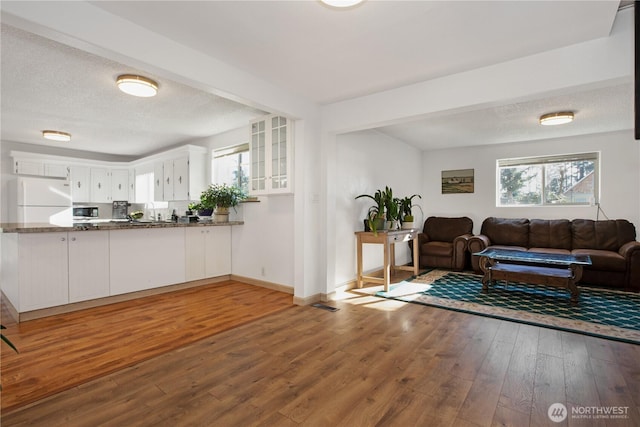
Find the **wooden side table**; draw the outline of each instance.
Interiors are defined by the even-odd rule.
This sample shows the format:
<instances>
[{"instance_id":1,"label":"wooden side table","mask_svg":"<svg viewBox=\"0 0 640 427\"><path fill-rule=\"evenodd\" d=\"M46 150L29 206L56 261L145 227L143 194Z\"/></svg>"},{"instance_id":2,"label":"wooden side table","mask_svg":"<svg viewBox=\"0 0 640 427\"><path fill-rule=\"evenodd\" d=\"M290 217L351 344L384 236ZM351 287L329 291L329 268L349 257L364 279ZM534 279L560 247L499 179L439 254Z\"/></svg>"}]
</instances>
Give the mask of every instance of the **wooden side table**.
<instances>
[{"instance_id":1,"label":"wooden side table","mask_svg":"<svg viewBox=\"0 0 640 427\"><path fill-rule=\"evenodd\" d=\"M417 237L419 232L417 229L407 229L405 230L390 230L374 232L355 232L357 243L357 287L362 288L364 280L374 283L383 284L385 292L389 291L391 271L400 270L412 271L414 275L417 275L419 270L418 239ZM362 245L367 243L384 245L383 278L368 276L363 275ZM395 249L394 244L402 242L408 242L413 240L413 266L395 266Z\"/></svg>"}]
</instances>

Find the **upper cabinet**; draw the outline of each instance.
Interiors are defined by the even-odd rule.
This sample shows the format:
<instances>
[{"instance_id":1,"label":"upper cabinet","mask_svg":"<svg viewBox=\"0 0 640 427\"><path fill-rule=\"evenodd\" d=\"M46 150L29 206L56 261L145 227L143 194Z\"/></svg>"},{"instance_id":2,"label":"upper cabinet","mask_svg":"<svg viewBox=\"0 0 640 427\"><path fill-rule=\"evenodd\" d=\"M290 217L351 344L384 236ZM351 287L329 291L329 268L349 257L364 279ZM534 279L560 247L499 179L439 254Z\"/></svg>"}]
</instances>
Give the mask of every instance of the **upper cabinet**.
<instances>
[{"instance_id":1,"label":"upper cabinet","mask_svg":"<svg viewBox=\"0 0 640 427\"><path fill-rule=\"evenodd\" d=\"M288 193L293 192L293 153L292 124L291 120L283 116L271 115L250 123L250 153L251 159L250 182L250 195L262 195Z\"/></svg>"},{"instance_id":2,"label":"upper cabinet","mask_svg":"<svg viewBox=\"0 0 640 427\"><path fill-rule=\"evenodd\" d=\"M207 185L206 174L206 165L207 149L202 147L193 147L193 146L182 152L175 152L169 157L163 159L159 159L154 162L154 197L156 201L185 201L198 200L200 195Z\"/></svg>"},{"instance_id":3,"label":"upper cabinet","mask_svg":"<svg viewBox=\"0 0 640 427\"><path fill-rule=\"evenodd\" d=\"M14 163L14 173L18 175L28 175L49 177L58 178L69 178L69 167L66 163L50 162L40 159L24 158L15 158Z\"/></svg>"},{"instance_id":4,"label":"upper cabinet","mask_svg":"<svg viewBox=\"0 0 640 427\"><path fill-rule=\"evenodd\" d=\"M82 202L82 203L91 201L90 196L90 169L86 166L70 166L70 176L72 192L72 201L75 203Z\"/></svg>"},{"instance_id":5,"label":"upper cabinet","mask_svg":"<svg viewBox=\"0 0 640 427\"><path fill-rule=\"evenodd\" d=\"M129 170L125 169L111 169L111 201L132 201L134 200L129 198Z\"/></svg>"},{"instance_id":6,"label":"upper cabinet","mask_svg":"<svg viewBox=\"0 0 640 427\"><path fill-rule=\"evenodd\" d=\"M109 169L105 168L90 168L90 177L91 187L90 194L91 202L96 203L109 203L112 201L111 196L111 179Z\"/></svg>"}]
</instances>

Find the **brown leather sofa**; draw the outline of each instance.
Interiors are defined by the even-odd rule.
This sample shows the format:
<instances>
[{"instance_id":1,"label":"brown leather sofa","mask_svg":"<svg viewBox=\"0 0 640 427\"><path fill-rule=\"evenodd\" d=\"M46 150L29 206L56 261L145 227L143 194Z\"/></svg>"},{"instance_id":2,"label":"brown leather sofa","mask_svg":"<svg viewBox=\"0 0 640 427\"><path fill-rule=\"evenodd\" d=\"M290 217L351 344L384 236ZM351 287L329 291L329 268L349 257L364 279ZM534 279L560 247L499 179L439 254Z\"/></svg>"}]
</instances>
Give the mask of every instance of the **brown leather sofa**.
<instances>
[{"instance_id":1,"label":"brown leather sofa","mask_svg":"<svg viewBox=\"0 0 640 427\"><path fill-rule=\"evenodd\" d=\"M479 252L488 247L545 252L585 254L590 256L593 265L584 267L581 283L636 291L640 291L640 242L636 241L636 231L634 225L626 220L608 220L598 221L583 219L565 220L567 219L551 220L514 218L501 218L489 217L482 223L481 234L469 239L468 248L471 253ZM481 273L477 256L472 256L471 262L474 272Z\"/></svg>"},{"instance_id":2,"label":"brown leather sofa","mask_svg":"<svg viewBox=\"0 0 640 427\"><path fill-rule=\"evenodd\" d=\"M459 271L464 269L468 259L467 244L468 239L472 236L473 227L473 223L471 219L467 217L450 218L448 217L435 217L433 216L426 219L423 228L423 232L418 235L419 259L420 268L430 267L445 268Z\"/></svg>"}]
</instances>

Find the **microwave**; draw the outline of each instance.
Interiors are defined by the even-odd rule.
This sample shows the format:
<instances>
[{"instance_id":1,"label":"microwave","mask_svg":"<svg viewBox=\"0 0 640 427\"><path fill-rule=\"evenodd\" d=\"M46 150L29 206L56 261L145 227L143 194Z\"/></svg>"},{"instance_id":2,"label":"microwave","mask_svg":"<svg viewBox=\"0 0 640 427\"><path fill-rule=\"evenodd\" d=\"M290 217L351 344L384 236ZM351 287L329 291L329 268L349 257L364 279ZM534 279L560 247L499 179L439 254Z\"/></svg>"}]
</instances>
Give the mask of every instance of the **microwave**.
<instances>
[{"instance_id":1,"label":"microwave","mask_svg":"<svg viewBox=\"0 0 640 427\"><path fill-rule=\"evenodd\" d=\"M99 218L99 212L98 207L92 206L73 206L73 218Z\"/></svg>"}]
</instances>

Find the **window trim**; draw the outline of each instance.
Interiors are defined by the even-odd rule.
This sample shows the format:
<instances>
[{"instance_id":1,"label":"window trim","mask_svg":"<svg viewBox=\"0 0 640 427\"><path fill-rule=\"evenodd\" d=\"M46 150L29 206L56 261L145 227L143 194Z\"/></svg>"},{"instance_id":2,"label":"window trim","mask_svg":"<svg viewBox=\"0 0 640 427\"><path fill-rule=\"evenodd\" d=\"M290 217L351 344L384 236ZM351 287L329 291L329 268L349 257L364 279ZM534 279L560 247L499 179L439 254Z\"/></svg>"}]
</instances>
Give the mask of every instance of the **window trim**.
<instances>
[{"instance_id":1,"label":"window trim","mask_svg":"<svg viewBox=\"0 0 640 427\"><path fill-rule=\"evenodd\" d=\"M600 199L600 160L601 152L595 150L594 152L572 153L556 155L520 157L521 158L496 159L496 207L502 208L525 207L583 207L598 204ZM546 174L544 170L544 165L573 161L593 161L594 167L593 200L588 202L576 203L563 203L557 204L545 202ZM543 168L541 183L541 203L537 204L501 204L501 187L500 174L501 168L515 167L520 166L531 166L540 164Z\"/></svg>"}]
</instances>

